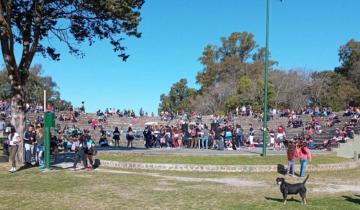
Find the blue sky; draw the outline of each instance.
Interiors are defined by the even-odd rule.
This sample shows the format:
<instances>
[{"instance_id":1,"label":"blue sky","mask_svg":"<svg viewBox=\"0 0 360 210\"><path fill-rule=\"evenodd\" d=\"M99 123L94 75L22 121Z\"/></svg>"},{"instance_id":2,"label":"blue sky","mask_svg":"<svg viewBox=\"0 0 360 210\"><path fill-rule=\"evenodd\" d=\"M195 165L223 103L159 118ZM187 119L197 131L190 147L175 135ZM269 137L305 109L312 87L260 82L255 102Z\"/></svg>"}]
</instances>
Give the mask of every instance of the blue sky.
<instances>
[{"instance_id":1,"label":"blue sky","mask_svg":"<svg viewBox=\"0 0 360 210\"><path fill-rule=\"evenodd\" d=\"M265 37L265 0L147 0L142 10L142 21L139 29L143 34L141 39L128 38L125 42L130 57L126 63L119 60L109 44L105 41L98 42L90 48L85 43L81 48L86 54L85 58L80 59L67 54L66 48L58 47L62 53L61 61L57 62L37 56L32 64L42 64L45 75L51 75L59 86L62 97L77 106L84 100L88 111L94 112L98 108L103 109L107 107L124 108L132 108L137 111L142 107L149 112L157 112L160 94L168 92L171 85L181 78L187 78L191 87L197 87L195 83L195 74L203 68L198 61L206 44L220 44L220 37L226 36L235 31L239 32L246 31L253 33L258 44L264 47ZM360 40L360 0L284 0L281 4L280 0L271 0L270 49L273 59L279 62L279 68L285 69L298 68L309 70L317 70L332 69L339 64L337 54L339 46L344 44L351 39Z\"/></svg>"}]
</instances>

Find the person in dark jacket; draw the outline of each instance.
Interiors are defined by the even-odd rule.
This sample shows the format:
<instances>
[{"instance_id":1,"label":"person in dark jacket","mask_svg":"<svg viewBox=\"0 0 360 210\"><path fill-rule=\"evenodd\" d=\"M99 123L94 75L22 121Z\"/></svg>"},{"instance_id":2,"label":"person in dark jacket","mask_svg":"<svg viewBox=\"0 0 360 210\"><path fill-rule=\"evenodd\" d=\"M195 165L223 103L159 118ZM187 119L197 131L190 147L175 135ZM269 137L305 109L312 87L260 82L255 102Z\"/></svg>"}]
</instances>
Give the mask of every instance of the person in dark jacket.
<instances>
[{"instance_id":1,"label":"person in dark jacket","mask_svg":"<svg viewBox=\"0 0 360 210\"><path fill-rule=\"evenodd\" d=\"M131 127L129 127L127 131L126 137L128 142L127 144L127 148L129 148L130 145L131 147L130 146L131 150L133 148L133 144L132 142L134 139L134 133Z\"/></svg>"},{"instance_id":2,"label":"person in dark jacket","mask_svg":"<svg viewBox=\"0 0 360 210\"><path fill-rule=\"evenodd\" d=\"M121 134L119 130L118 131L118 127L115 127L115 129L113 133L113 138L115 142L115 147L120 147L120 134Z\"/></svg>"},{"instance_id":3,"label":"person in dark jacket","mask_svg":"<svg viewBox=\"0 0 360 210\"><path fill-rule=\"evenodd\" d=\"M24 132L24 136L23 138L24 142L25 156L25 162L27 165L31 165L32 160L35 153L34 152L34 147L36 134L34 130L34 126L33 125L29 125L27 130Z\"/></svg>"},{"instance_id":4,"label":"person in dark jacket","mask_svg":"<svg viewBox=\"0 0 360 210\"><path fill-rule=\"evenodd\" d=\"M152 134L151 129L148 125L143 132L144 137L145 141L145 146L146 148L150 148L152 146L151 144L152 138Z\"/></svg>"},{"instance_id":5,"label":"person in dark jacket","mask_svg":"<svg viewBox=\"0 0 360 210\"><path fill-rule=\"evenodd\" d=\"M75 159L73 167L75 170L77 165L80 161L83 161L83 166L86 167L87 167L87 160L86 156L85 151L87 147L87 143L84 136L83 135L81 135L78 141L73 142L74 145L75 143Z\"/></svg>"}]
</instances>

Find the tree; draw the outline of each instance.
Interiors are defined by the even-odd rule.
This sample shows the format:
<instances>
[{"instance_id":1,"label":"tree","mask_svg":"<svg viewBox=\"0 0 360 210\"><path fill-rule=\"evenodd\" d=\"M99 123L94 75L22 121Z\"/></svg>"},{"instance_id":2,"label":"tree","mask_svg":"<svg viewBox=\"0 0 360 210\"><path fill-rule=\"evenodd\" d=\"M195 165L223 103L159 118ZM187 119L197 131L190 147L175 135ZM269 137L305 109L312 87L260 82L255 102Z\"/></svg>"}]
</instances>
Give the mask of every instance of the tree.
<instances>
[{"instance_id":1,"label":"tree","mask_svg":"<svg viewBox=\"0 0 360 210\"><path fill-rule=\"evenodd\" d=\"M308 86L308 75L306 72L299 70L282 71L278 70L275 70L270 72L269 76L269 80L272 85L273 83L274 91L274 105L273 103L274 108L289 108L295 110L303 107L307 105L306 101L308 96L306 95L304 91Z\"/></svg>"},{"instance_id":2,"label":"tree","mask_svg":"<svg viewBox=\"0 0 360 210\"><path fill-rule=\"evenodd\" d=\"M203 70L197 73L197 83L201 85L200 89L192 104L196 111L200 111L203 113L211 113L218 112L222 113L231 111L237 106L245 103L254 104L258 107L263 103L259 101L263 96L258 95L263 92L261 84L263 68L264 54L264 48L259 48L255 41L252 33L246 32L233 32L230 36L221 38L221 46L207 45L204 50L202 55L199 60L204 66ZM249 79L251 83L251 87L248 92L238 93L237 91L240 79ZM271 62L272 65L276 62ZM256 95L257 99L254 98Z\"/></svg>"},{"instance_id":3,"label":"tree","mask_svg":"<svg viewBox=\"0 0 360 210\"><path fill-rule=\"evenodd\" d=\"M54 82L50 76L42 76L42 69L41 65L36 65L29 69L29 73L28 80L24 88L24 102L31 104L41 104L43 101L43 90L47 90L47 100L57 108L60 110L68 109L71 105L71 103L61 99L57 84ZM10 92L11 86L8 78L6 69L0 71L0 100L7 100L11 98Z\"/></svg>"},{"instance_id":4,"label":"tree","mask_svg":"<svg viewBox=\"0 0 360 210\"><path fill-rule=\"evenodd\" d=\"M344 109L347 105L352 104L359 105L360 99L360 94L355 84L350 81L340 74L332 71L325 71L323 72L316 72L312 74L312 81L311 85L310 90L312 90L310 94L313 103L326 107L331 107L334 111L338 111Z\"/></svg>"},{"instance_id":5,"label":"tree","mask_svg":"<svg viewBox=\"0 0 360 210\"><path fill-rule=\"evenodd\" d=\"M228 37L221 37L222 45L219 49L219 55L221 60L222 60L227 57L229 57L236 56L240 58L241 62L246 63L247 59L251 57L251 52L256 48L257 48L256 42L254 40L254 36L252 33L246 32L234 32Z\"/></svg>"},{"instance_id":6,"label":"tree","mask_svg":"<svg viewBox=\"0 0 360 210\"><path fill-rule=\"evenodd\" d=\"M192 97L194 96L196 91L193 89L188 87L187 84L187 80L185 79L179 79L181 80L172 85L168 95L161 94L160 99L159 112L164 111L171 112L169 113L174 113L182 111L190 111L191 101Z\"/></svg>"},{"instance_id":7,"label":"tree","mask_svg":"<svg viewBox=\"0 0 360 210\"><path fill-rule=\"evenodd\" d=\"M120 53L117 55L125 61L129 56L125 53L125 48L122 44L125 35L139 37L142 35L136 30L141 20L139 11L145 0L128 0L124 1L116 0L30 0L26 1L22 0L1 0L0 5L0 34L1 50L11 86L10 91L12 107L12 117L11 122L21 137L24 129L24 121L25 117L24 112L24 88L29 78L29 69L34 57L36 53L40 53L45 57L49 57L54 60L60 60L60 55L51 43L52 39L66 45L70 53L79 56L85 55L76 46L81 43L87 42L91 45L97 40L106 39L110 41L114 51ZM17 60L14 49L22 47L21 58ZM20 145L19 155L20 161L22 158L22 145Z\"/></svg>"},{"instance_id":8,"label":"tree","mask_svg":"<svg viewBox=\"0 0 360 210\"><path fill-rule=\"evenodd\" d=\"M356 41L352 39L344 45L340 47L339 52L339 59L342 63L340 67L336 68L335 71L346 77L346 78L355 83L358 89L360 89L360 42Z\"/></svg>"}]
</instances>

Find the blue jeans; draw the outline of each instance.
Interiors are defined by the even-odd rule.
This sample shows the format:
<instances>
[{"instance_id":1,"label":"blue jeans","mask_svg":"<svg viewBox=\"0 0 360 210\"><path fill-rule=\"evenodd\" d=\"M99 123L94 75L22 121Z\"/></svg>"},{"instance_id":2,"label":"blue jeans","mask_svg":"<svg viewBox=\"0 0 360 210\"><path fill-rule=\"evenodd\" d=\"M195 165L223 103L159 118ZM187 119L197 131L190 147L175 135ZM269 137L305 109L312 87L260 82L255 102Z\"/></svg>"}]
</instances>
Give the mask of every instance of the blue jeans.
<instances>
[{"instance_id":1,"label":"blue jeans","mask_svg":"<svg viewBox=\"0 0 360 210\"><path fill-rule=\"evenodd\" d=\"M307 167L307 164L308 160L306 159L301 159L300 162L301 166L300 171L300 176L303 177L305 176L305 172Z\"/></svg>"},{"instance_id":2,"label":"blue jeans","mask_svg":"<svg viewBox=\"0 0 360 210\"><path fill-rule=\"evenodd\" d=\"M208 149L208 141L209 137L207 136L203 136L202 139L202 144L203 148Z\"/></svg>"},{"instance_id":3,"label":"blue jeans","mask_svg":"<svg viewBox=\"0 0 360 210\"><path fill-rule=\"evenodd\" d=\"M38 156L39 166L44 166L44 145L42 144L38 145L37 146L37 150Z\"/></svg>"},{"instance_id":4,"label":"blue jeans","mask_svg":"<svg viewBox=\"0 0 360 210\"><path fill-rule=\"evenodd\" d=\"M239 134L236 135L237 147L240 148L242 143L242 138L243 136Z\"/></svg>"},{"instance_id":5,"label":"blue jeans","mask_svg":"<svg viewBox=\"0 0 360 210\"><path fill-rule=\"evenodd\" d=\"M293 160L288 160L288 162L287 175L291 174L294 175L295 173L295 161Z\"/></svg>"}]
</instances>

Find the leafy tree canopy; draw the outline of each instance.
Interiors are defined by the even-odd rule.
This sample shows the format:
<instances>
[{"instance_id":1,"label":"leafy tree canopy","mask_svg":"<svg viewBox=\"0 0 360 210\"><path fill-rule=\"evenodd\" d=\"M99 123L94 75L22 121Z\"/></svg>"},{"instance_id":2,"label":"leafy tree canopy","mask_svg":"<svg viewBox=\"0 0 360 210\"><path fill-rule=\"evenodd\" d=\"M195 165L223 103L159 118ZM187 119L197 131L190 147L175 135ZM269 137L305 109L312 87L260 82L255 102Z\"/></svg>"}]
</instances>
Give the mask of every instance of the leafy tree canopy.
<instances>
[{"instance_id":1,"label":"leafy tree canopy","mask_svg":"<svg viewBox=\"0 0 360 210\"><path fill-rule=\"evenodd\" d=\"M42 76L42 69L41 65L35 65L34 67L30 68L29 73L28 81L24 89L25 101L30 104L43 104L43 91L46 90L47 92L47 100L60 110L64 110L70 107L71 103L61 99L59 89L56 83L52 79L52 77L48 76ZM7 100L11 98L11 94L10 90L11 86L5 69L0 71L0 100Z\"/></svg>"}]
</instances>

